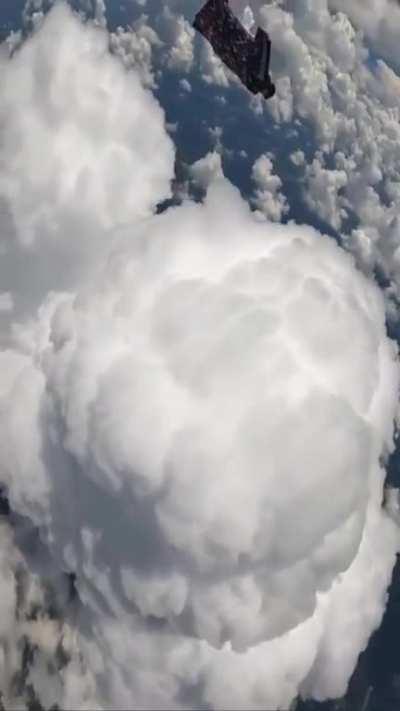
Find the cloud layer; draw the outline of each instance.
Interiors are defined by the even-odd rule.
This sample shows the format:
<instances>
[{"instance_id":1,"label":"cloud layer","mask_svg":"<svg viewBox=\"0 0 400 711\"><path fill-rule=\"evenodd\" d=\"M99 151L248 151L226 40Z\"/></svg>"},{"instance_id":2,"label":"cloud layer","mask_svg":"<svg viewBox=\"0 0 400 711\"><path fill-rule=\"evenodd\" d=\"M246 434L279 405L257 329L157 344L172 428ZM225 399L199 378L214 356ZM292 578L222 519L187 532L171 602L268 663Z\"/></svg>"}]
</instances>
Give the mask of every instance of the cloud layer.
<instances>
[{"instance_id":1,"label":"cloud layer","mask_svg":"<svg viewBox=\"0 0 400 711\"><path fill-rule=\"evenodd\" d=\"M286 708L299 693L324 698L342 694L361 650L381 618L398 542L397 528L381 506L385 458L392 449L399 382L397 350L386 334L384 300L374 283L357 271L352 257L311 227L261 221L224 177L217 153L193 166L192 175L207 191L202 204L189 201L156 215L155 205L170 194L174 153L158 104L136 75L108 53L107 32L82 22L63 5L58 5L19 52L2 59L5 81L0 193L5 215L2 234L9 283L0 372L0 476L16 518L4 527L0 552L7 572L3 584L0 642L5 663L0 688L10 705L30 687L44 706L91 708ZM285 206L270 159L264 155L253 171L264 216L279 218ZM16 618L29 618L29 606L16 599L17 568L25 570L22 591L34 590L44 623L18 628ZM21 660L19 640L24 634L35 646L23 692L12 683ZM13 539L10 526L20 531L27 522L39 532L36 550ZM56 592L58 624L49 625L45 578ZM68 594L65 573L72 574L77 596ZM18 273L30 264L29 278L18 280ZM52 675L46 662L60 654Z\"/></svg>"},{"instance_id":2,"label":"cloud layer","mask_svg":"<svg viewBox=\"0 0 400 711\"><path fill-rule=\"evenodd\" d=\"M325 0L315 5L306 2L249 0L231 0L231 8L250 27L253 20L269 32L273 44L271 67L277 89L276 97L267 102L251 97L243 90L242 104L248 104L255 113L282 130L289 124L296 123L309 138L306 160L297 178L296 190L312 213L340 235L344 245L355 255L359 267L369 275L378 271L389 285L386 291L389 313L398 317L399 289L400 280L398 264L399 234L398 226L400 165L399 146L399 71L400 63L397 38L400 19L400 6L391 0L354 1L350 5L339 0ZM192 84L198 79L218 89L223 101L232 87L240 87L238 81L223 65L207 43L199 38L194 42L187 31L184 43L178 29L191 20L202 3L194 1L168 0L169 27L175 26L175 40L170 32L169 41L176 42L177 52L183 41L187 54L195 60L177 65L176 72L188 72ZM162 13L148 0L149 21L162 33ZM169 49L160 58L154 57L155 65L175 71L165 58L175 51ZM275 147L275 140L262 150L262 155Z\"/></svg>"},{"instance_id":3,"label":"cloud layer","mask_svg":"<svg viewBox=\"0 0 400 711\"><path fill-rule=\"evenodd\" d=\"M56 6L46 20L46 30L26 41L10 60L4 51L1 58L2 90L2 141L0 149L0 201L2 221L2 258L0 272L2 288L14 296L16 305L30 281L31 293L41 299L52 288L69 288L101 262L110 245L113 229L131 219L148 216L158 202L170 195L170 177L174 159L173 147L162 126L163 111L143 89L136 73L127 74L118 61L111 58L108 47L108 32L71 21L71 12L65 4ZM69 33L64 32L62 23L69 23Z\"/></svg>"}]
</instances>

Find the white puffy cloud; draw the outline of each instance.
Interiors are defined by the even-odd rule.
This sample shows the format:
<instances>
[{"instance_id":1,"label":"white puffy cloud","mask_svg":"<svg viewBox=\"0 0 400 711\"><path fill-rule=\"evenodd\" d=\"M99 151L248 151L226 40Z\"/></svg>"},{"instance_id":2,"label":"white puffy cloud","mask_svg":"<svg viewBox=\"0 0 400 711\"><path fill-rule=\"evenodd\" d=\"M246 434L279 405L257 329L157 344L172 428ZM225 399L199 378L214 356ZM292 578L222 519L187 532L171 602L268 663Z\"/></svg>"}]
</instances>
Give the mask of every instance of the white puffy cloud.
<instances>
[{"instance_id":1,"label":"white puffy cloud","mask_svg":"<svg viewBox=\"0 0 400 711\"><path fill-rule=\"evenodd\" d=\"M1 430L2 474L12 503L39 526L60 566L75 571L81 601L94 621L80 642L86 665L101 685L108 703L127 709L134 696L143 707L178 708L181 689L203 683L203 699L213 707L277 708L290 702L301 686L322 697L342 693L361 647L379 620L397 544L396 528L380 507L384 472L378 461L391 447L399 377L394 348L385 335L383 301L375 287L356 272L351 259L327 238L307 228L258 223L230 185L221 178L210 186L204 205L187 203L122 232L104 272L80 295L50 297L33 328L20 325L18 334L30 356L6 355L12 361L4 388ZM335 661L342 638L332 624L332 614L345 616L354 628L345 660ZM379 556L380 574L371 572L374 556ZM14 457L22 441L25 457ZM93 667L94 648L99 659Z\"/></svg>"},{"instance_id":2,"label":"white puffy cloud","mask_svg":"<svg viewBox=\"0 0 400 711\"><path fill-rule=\"evenodd\" d=\"M116 31L110 35L110 45L112 50L123 62L127 69L135 68L135 73L139 75L145 87L154 88L156 84L153 69L153 49L162 47L163 43L156 32L148 23L148 16L142 15L133 25L131 28L125 29L119 26Z\"/></svg>"},{"instance_id":3,"label":"white puffy cloud","mask_svg":"<svg viewBox=\"0 0 400 711\"><path fill-rule=\"evenodd\" d=\"M324 156L318 153L314 158L311 164L307 165L305 173L306 182L305 195L305 200L309 207L335 229L339 230L342 224L342 220L348 216L345 207L347 203L343 197L343 190L346 186L348 181L348 174L343 170L326 169L324 166Z\"/></svg>"},{"instance_id":4,"label":"white puffy cloud","mask_svg":"<svg viewBox=\"0 0 400 711\"><path fill-rule=\"evenodd\" d=\"M135 214L143 218L150 213L157 202L170 195L170 176L174 159L173 147L163 128L163 113L150 94L145 92L136 73L126 73L118 60L109 56L107 32L101 29L75 21L67 6L59 3L47 17L44 29L26 41L11 59L5 54L0 57L2 84L1 102L2 138L0 149L0 199L2 222L2 256L0 270L2 290L11 292L17 307L27 293L26 280L30 282L29 300L42 298L50 288L69 288L86 273L95 269L109 248L112 231L119 224L123 224ZM64 34L63 24L68 24L69 32ZM137 168L139 161L143 165L140 173Z\"/></svg>"},{"instance_id":5,"label":"white puffy cloud","mask_svg":"<svg viewBox=\"0 0 400 711\"><path fill-rule=\"evenodd\" d=\"M2 59L6 82L1 191L9 220L0 236L9 256L12 299L29 303L29 317L10 311L13 322L0 355L0 482L6 488L13 510L37 527L60 598L59 626L48 622L24 634L41 648L29 669L29 679L41 704L72 708L114 707L121 708L286 708L299 692L322 698L342 694L361 649L383 614L386 591L399 542L396 525L381 506L385 458L392 448L400 376L396 348L386 335L384 299L375 285L355 269L353 259L328 238L309 227L259 221L221 172L220 155L211 154L191 168L208 191L203 203L190 202L154 215L156 203L170 194L174 155L159 107L136 75L108 54L105 31L82 25L63 5L55 8L35 35L10 59ZM20 554L7 544L2 604L1 649L8 655L15 625L14 559ZM51 258L53 268L35 293L33 281L15 279L19 265ZM58 639L69 657L50 679L47 665ZM78 597L73 604L65 593L61 571L75 573ZM278 184L264 159L263 176L278 203ZM13 704L12 670L5 669L2 684ZM31 575L38 557L32 550L24 562ZM47 606L37 582L39 605ZM76 268L61 277L69 263Z\"/></svg>"},{"instance_id":6,"label":"white puffy cloud","mask_svg":"<svg viewBox=\"0 0 400 711\"><path fill-rule=\"evenodd\" d=\"M281 193L282 181L273 171L273 163L270 156L262 154L254 163L252 169L252 178L256 185L256 189L252 201L255 207L268 219L279 222L284 214L289 210L285 196Z\"/></svg>"},{"instance_id":7,"label":"white puffy cloud","mask_svg":"<svg viewBox=\"0 0 400 711\"><path fill-rule=\"evenodd\" d=\"M195 183L204 190L208 188L208 187L214 180L223 176L221 155L219 151L215 150L194 163L190 168L190 174ZM221 136L217 136L217 143Z\"/></svg>"},{"instance_id":8,"label":"white puffy cloud","mask_svg":"<svg viewBox=\"0 0 400 711\"><path fill-rule=\"evenodd\" d=\"M234 76L225 66L219 58L214 52L208 42L204 40L201 45L200 54L200 65L201 75L204 82L215 85L222 88L227 88L229 85L229 78L233 81L235 80Z\"/></svg>"},{"instance_id":9,"label":"white puffy cloud","mask_svg":"<svg viewBox=\"0 0 400 711\"><path fill-rule=\"evenodd\" d=\"M186 79L184 78L180 80L180 86L184 92L189 93L193 90L192 89L190 82Z\"/></svg>"},{"instance_id":10,"label":"white puffy cloud","mask_svg":"<svg viewBox=\"0 0 400 711\"><path fill-rule=\"evenodd\" d=\"M400 8L397 0L355 0L351 3L347 3L342 0L329 0L329 6L334 10L346 13L354 25L363 31L381 57L392 63L399 71L400 67L400 58L398 44L398 30L400 26Z\"/></svg>"},{"instance_id":11,"label":"white puffy cloud","mask_svg":"<svg viewBox=\"0 0 400 711\"><path fill-rule=\"evenodd\" d=\"M112 49L121 56L126 66L138 69L146 86L155 87L153 67L163 70L167 69L176 73L187 73L191 71L194 59L194 42L195 32L190 22L179 11L175 11L166 4L156 6L160 12L150 18L150 14L143 14L127 28L118 27L115 33L111 33Z\"/></svg>"},{"instance_id":12,"label":"white puffy cloud","mask_svg":"<svg viewBox=\"0 0 400 711\"><path fill-rule=\"evenodd\" d=\"M165 6L160 18L160 23L165 40L169 47L167 62L169 68L174 70L188 72L192 67L194 56L194 51L193 44L195 32L190 23L185 19L183 15L177 15L170 11L167 5Z\"/></svg>"},{"instance_id":13,"label":"white puffy cloud","mask_svg":"<svg viewBox=\"0 0 400 711\"><path fill-rule=\"evenodd\" d=\"M291 161L295 166L299 167L304 164L305 160L305 156L303 151L300 149L295 150L290 156Z\"/></svg>"}]
</instances>

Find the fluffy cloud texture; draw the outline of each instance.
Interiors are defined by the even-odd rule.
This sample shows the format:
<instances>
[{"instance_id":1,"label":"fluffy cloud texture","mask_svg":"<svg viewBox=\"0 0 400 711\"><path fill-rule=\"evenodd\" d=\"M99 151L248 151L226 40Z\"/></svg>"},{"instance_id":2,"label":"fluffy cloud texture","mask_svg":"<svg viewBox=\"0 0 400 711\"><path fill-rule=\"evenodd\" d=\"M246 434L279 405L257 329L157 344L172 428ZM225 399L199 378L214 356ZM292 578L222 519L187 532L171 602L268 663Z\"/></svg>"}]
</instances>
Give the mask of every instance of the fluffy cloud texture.
<instances>
[{"instance_id":1,"label":"fluffy cloud texture","mask_svg":"<svg viewBox=\"0 0 400 711\"><path fill-rule=\"evenodd\" d=\"M400 278L398 254L400 239L397 220L400 210L399 183L400 179L399 130L400 92L398 34L400 23L400 6L391 0L371 0L346 3L341 0L324 0L316 4L309 2L249 0L230 0L232 9L252 31L258 23L270 33L273 42L271 68L277 88L276 96L268 102L249 97L243 88L243 100L258 115L282 128L296 120L312 137L298 185L298 192L303 192L304 203L321 220L338 233L343 243L356 257L358 266L370 275L377 271L383 274L388 284L387 294L390 314L398 316ZM233 86L237 89L240 85L236 78L227 70L205 41L199 38L186 54L191 60L175 66L177 70L219 88L222 95ZM167 59L182 46L189 47L188 34L184 41L178 29L191 21L202 3L196 0L168 0L162 12L148 0L147 6L153 8L155 26L161 27L163 15L167 12L170 25L175 27L176 45L160 63L174 69Z\"/></svg>"},{"instance_id":2,"label":"fluffy cloud texture","mask_svg":"<svg viewBox=\"0 0 400 711\"><path fill-rule=\"evenodd\" d=\"M26 281L30 281L29 299L34 295L42 299L49 289L72 286L87 273L94 270L109 249L114 227L125 223L135 215L139 218L150 214L157 202L170 195L170 177L174 159L173 146L164 132L162 110L143 89L136 73L127 74L116 59L110 58L107 32L88 25L84 30L80 23L71 22L71 13L65 5L58 5L46 20L46 30L26 41L10 60L5 51L0 58L2 82L1 115L2 140L0 148L0 200L2 235L1 286L18 300L27 293ZM70 22L69 33L64 33L63 24Z\"/></svg>"},{"instance_id":3,"label":"fluffy cloud texture","mask_svg":"<svg viewBox=\"0 0 400 711\"><path fill-rule=\"evenodd\" d=\"M265 155L261 155L254 164L252 170L252 177L256 187L253 199L253 203L257 210L267 218L273 221L281 221L283 214L287 212L288 208L286 198L281 192L282 182L278 176L274 174L273 167L273 163L270 156Z\"/></svg>"},{"instance_id":4,"label":"fluffy cloud texture","mask_svg":"<svg viewBox=\"0 0 400 711\"><path fill-rule=\"evenodd\" d=\"M396 346L386 336L384 299L373 282L356 270L352 257L311 227L260 221L223 175L219 155L211 154L193 166L192 175L207 191L202 203L189 201L155 215L155 205L170 194L174 153L159 106L134 73L108 53L106 31L82 23L61 4L12 58L3 57L4 92L1 193L6 219L2 238L8 261L7 303L25 303L25 312L4 310L11 322L3 330L4 347L0 354L0 478L14 513L10 525L37 531L37 547L13 539L7 523L0 550L6 571L0 628L0 643L4 661L1 683L6 706L27 701L29 693L47 707L56 702L63 708L287 708L298 694L323 698L343 694L358 656L380 619L399 541L396 525L381 506L385 459L392 450L399 378ZM267 155L255 169L255 178L285 207ZM29 624L30 606L15 599L18 566L24 569L25 600L39 600L39 625ZM22 634L34 647L23 683L15 684ZM45 589L55 590L57 621L51 625ZM18 282L18 269L32 263L30 278ZM66 573L75 584L68 592Z\"/></svg>"},{"instance_id":5,"label":"fluffy cloud texture","mask_svg":"<svg viewBox=\"0 0 400 711\"><path fill-rule=\"evenodd\" d=\"M400 283L397 254L399 239L396 218L400 211L398 184L400 177L399 137L400 81L398 74L399 58L397 37L400 18L400 7L391 1L378 0L365 3L322 2L315 5L308 3L264 4L260 2L249 2L258 22L269 31L273 40L272 68L277 84L277 96L264 107L280 124L297 118L312 127L315 143L304 169L304 198L307 205L341 235L346 246L355 254L358 264L367 274L379 269L391 284L390 294L397 304ZM371 50L379 54L374 62Z\"/></svg>"},{"instance_id":6,"label":"fluffy cloud texture","mask_svg":"<svg viewBox=\"0 0 400 711\"><path fill-rule=\"evenodd\" d=\"M363 2L360 0L356 0L350 4L342 1L344 0L329 0L329 7L336 11L340 11L346 13L354 25L365 33L366 37L371 41L374 48L383 58L393 64L396 69L400 70L400 59L398 47L398 32L400 25L400 8L397 0L368 0Z\"/></svg>"}]
</instances>

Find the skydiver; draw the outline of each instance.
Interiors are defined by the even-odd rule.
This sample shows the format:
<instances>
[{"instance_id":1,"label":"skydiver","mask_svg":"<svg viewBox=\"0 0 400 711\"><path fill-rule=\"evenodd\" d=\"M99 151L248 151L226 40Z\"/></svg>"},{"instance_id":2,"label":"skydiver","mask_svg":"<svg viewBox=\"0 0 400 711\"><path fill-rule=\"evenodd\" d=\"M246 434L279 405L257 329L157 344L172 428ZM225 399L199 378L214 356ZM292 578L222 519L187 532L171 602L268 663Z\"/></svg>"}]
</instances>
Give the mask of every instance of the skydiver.
<instances>
[{"instance_id":1,"label":"skydiver","mask_svg":"<svg viewBox=\"0 0 400 711\"><path fill-rule=\"evenodd\" d=\"M275 93L275 87L269 74L269 68L271 44L268 34L259 27L254 38L245 28L231 10L229 6L229 0L208 0L195 17L193 25L210 43L217 55L225 64L253 94L261 93L265 99L271 98Z\"/></svg>"}]
</instances>

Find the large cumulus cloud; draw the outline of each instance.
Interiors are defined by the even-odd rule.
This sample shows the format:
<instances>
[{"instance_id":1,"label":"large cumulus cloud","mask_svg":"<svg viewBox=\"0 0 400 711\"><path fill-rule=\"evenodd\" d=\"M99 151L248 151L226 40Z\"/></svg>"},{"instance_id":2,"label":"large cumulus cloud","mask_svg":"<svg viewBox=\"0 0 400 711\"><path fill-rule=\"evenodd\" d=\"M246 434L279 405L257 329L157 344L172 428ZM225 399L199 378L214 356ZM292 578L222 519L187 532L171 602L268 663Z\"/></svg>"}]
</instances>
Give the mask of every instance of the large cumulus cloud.
<instances>
[{"instance_id":1,"label":"large cumulus cloud","mask_svg":"<svg viewBox=\"0 0 400 711\"><path fill-rule=\"evenodd\" d=\"M47 18L44 30L26 41L10 60L4 50L0 60L2 88L1 97L0 197L2 223L2 257L0 271L2 288L15 296L15 306L30 281L30 298L35 294L39 300L50 288L68 288L103 259L116 225L123 224L135 214L139 217L149 214L157 202L170 195L169 181L174 158L173 148L162 127L162 110L142 88L137 73L127 74L116 60L111 60L108 48L108 33L98 28L71 22L71 12L65 4L58 4ZM68 24L70 32L64 33L64 24Z\"/></svg>"},{"instance_id":2,"label":"large cumulus cloud","mask_svg":"<svg viewBox=\"0 0 400 711\"><path fill-rule=\"evenodd\" d=\"M169 193L173 153L155 99L106 52L104 31L83 26L64 6L58 6L20 54L4 60L10 88L22 72L32 82L32 65L20 57L38 57L47 71L66 78L50 84L51 92L31 88L31 103L46 129L45 182L18 167L34 150L26 123L16 122L21 147L11 188L3 177L3 194L15 224L12 244L44 259L50 251L55 267L42 283L39 309L32 303L28 317L14 315L0 358L0 478L14 512L37 529L41 543L37 551L23 551L28 572L34 576L34 561L49 553L57 582L63 571L73 575L77 598L62 597L63 627L55 633L65 657L49 678L45 650L32 657L29 677L37 698L47 706L133 708L286 708L298 693L323 698L343 693L359 653L381 618L398 542L397 528L381 506L385 458L392 449L399 377L396 347L386 336L384 302L376 286L355 269L353 259L328 238L309 227L273 224L257 218L218 168L207 171L204 203L189 202L155 215L153 206ZM100 115L98 142L119 147L128 160L111 162L118 195L111 201L108 188L110 162L96 159L83 90L97 98L106 76L110 108ZM60 283L65 253L76 255L87 234L91 246L86 268ZM63 99L67 79L70 93L67 154L55 108ZM15 615L12 578L15 565L7 561L10 583L5 582L6 620ZM4 652L16 643L9 622L0 628ZM75 182L82 169L82 156L89 156L82 199ZM33 286L30 280L14 289L13 297L29 299ZM120 108L123 93L125 118L115 126L107 111ZM15 692L6 672L3 686L11 703ZM10 543L0 555L18 558ZM203 176L210 159L196 168ZM35 210L47 205L37 222Z\"/></svg>"},{"instance_id":3,"label":"large cumulus cloud","mask_svg":"<svg viewBox=\"0 0 400 711\"><path fill-rule=\"evenodd\" d=\"M189 204L153 218L123 234L100 280L77 295L50 297L33 328L18 327L18 337L30 352L23 360L13 353L16 377L4 389L1 446L3 454L2 475L12 503L39 526L61 567L76 572L79 595L93 615L93 634L104 668L98 673L110 702L127 708L138 693L141 706L178 705L180 687L203 678L205 700L219 708L240 667L252 669L247 683L241 682L240 705L265 707L289 703L303 681L323 695L341 693L361 646L382 612L382 596L390 574L396 542L395 527L380 509L384 472L379 463L382 453L391 449L398 377L395 350L385 335L383 303L376 289L355 272L352 262L331 241L309 229L259 224L229 184L220 179L210 188L204 205ZM348 618L354 631L346 664L333 664L340 640L328 611ZM138 632L149 651L132 678L128 673ZM184 674L160 653L160 644L187 658ZM369 558L379 556L380 576L371 576ZM155 674L163 677L163 690L154 698ZM115 637L114 657L108 660L106 650ZM265 661L278 651L279 662L271 667ZM24 457L14 457L23 437ZM347 585L352 589L353 604L349 607ZM315 662L318 671L305 681ZM285 684L289 668L294 681Z\"/></svg>"}]
</instances>

